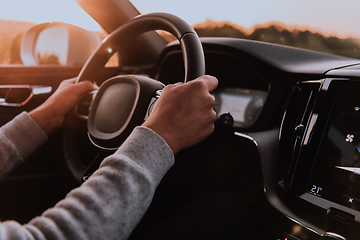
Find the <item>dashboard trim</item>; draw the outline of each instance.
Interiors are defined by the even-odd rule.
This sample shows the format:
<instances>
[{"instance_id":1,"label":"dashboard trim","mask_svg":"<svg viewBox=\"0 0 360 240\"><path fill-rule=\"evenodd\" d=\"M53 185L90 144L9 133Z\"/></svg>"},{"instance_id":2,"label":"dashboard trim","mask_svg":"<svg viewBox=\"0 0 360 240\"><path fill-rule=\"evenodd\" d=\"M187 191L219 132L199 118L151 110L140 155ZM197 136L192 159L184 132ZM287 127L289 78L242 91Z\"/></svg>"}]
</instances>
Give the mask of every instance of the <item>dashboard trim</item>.
<instances>
[{"instance_id":1,"label":"dashboard trim","mask_svg":"<svg viewBox=\"0 0 360 240\"><path fill-rule=\"evenodd\" d=\"M335 208L346 212L351 214L355 216L355 221L356 221L360 222L360 212L333 202L326 199L320 198L315 196L307 192L303 194L299 197L326 210L330 209L331 208Z\"/></svg>"}]
</instances>

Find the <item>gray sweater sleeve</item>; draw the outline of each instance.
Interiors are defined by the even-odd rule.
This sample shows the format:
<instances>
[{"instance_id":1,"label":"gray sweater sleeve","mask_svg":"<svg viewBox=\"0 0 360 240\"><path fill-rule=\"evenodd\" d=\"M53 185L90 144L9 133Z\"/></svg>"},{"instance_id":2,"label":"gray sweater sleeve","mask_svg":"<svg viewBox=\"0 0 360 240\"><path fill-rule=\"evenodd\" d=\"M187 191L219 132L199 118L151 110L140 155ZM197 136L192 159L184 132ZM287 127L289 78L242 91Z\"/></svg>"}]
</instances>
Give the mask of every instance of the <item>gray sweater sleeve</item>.
<instances>
[{"instance_id":1,"label":"gray sweater sleeve","mask_svg":"<svg viewBox=\"0 0 360 240\"><path fill-rule=\"evenodd\" d=\"M16 117L11 121L0 128L0 180L2 179L17 166L20 164L34 152L38 148L48 140L46 133L42 130L34 120L25 112L23 112Z\"/></svg>"},{"instance_id":2,"label":"gray sweater sleeve","mask_svg":"<svg viewBox=\"0 0 360 240\"><path fill-rule=\"evenodd\" d=\"M174 162L174 157L171 150L162 138L148 128L142 127L137 127L116 153L105 159L98 170L84 183L80 187L73 190L61 201L52 208L47 210L40 216L35 218L25 225L12 221L8 221L0 223L0 239L126 239L142 217L151 202L155 189L164 175Z\"/></svg>"}]
</instances>

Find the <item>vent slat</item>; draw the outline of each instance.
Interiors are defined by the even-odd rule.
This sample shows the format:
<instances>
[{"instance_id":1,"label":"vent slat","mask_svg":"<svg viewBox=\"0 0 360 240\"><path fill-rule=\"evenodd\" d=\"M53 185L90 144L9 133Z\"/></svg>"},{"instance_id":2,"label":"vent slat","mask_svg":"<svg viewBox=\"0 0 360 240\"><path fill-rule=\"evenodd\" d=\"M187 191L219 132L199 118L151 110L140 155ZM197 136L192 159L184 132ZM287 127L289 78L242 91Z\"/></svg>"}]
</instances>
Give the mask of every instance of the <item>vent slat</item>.
<instances>
[{"instance_id":1,"label":"vent slat","mask_svg":"<svg viewBox=\"0 0 360 240\"><path fill-rule=\"evenodd\" d=\"M316 97L322 83L316 82L314 83L306 82L304 83L300 83L296 85L292 93L287 110L284 116L280 134L278 180L282 187L289 190L292 186L293 176L297 163L299 153L304 137L304 133L309 123L313 107Z\"/></svg>"}]
</instances>

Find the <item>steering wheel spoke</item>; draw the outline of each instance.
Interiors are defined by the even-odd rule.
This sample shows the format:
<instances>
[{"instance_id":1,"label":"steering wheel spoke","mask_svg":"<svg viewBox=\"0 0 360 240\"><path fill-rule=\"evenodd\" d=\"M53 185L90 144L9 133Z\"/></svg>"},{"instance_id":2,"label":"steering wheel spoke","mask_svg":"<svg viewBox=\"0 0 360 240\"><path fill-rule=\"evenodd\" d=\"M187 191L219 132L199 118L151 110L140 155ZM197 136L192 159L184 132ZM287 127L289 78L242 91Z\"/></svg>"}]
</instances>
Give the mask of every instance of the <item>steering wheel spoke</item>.
<instances>
[{"instance_id":1,"label":"steering wheel spoke","mask_svg":"<svg viewBox=\"0 0 360 240\"><path fill-rule=\"evenodd\" d=\"M90 108L93 102L98 91L97 90L86 94L83 96L82 97L79 102L76 106L74 110L74 115L81 119L87 120L90 112Z\"/></svg>"}]
</instances>

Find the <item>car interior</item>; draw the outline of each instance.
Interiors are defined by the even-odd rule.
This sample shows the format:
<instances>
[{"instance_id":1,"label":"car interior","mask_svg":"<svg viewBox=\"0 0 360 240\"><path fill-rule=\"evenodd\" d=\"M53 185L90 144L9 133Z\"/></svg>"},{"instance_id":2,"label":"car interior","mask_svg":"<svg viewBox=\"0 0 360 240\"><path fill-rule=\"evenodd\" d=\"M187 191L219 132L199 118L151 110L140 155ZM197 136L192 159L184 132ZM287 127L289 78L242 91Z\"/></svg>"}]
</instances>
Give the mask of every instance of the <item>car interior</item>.
<instances>
[{"instance_id":1,"label":"car interior","mask_svg":"<svg viewBox=\"0 0 360 240\"><path fill-rule=\"evenodd\" d=\"M37 151L21 166L0 182L0 221L11 220L26 223L66 196L68 192L90 177L104 158L116 150L135 126L140 125L150 113L164 86L193 79L204 74L215 76L220 83L213 93L216 100L214 109L218 116L214 133L200 144L180 152L175 156L176 162L159 185L152 203L129 239L141 239L152 232L170 238L176 231L168 220L178 215L177 225L191 222L184 214L205 198L208 208L202 214L224 222L217 226L245 226L248 231L245 239L360 239L360 150L360 131L357 125L360 119L360 60L286 46L238 38L208 37L198 38L194 30L178 17L165 13L142 14L127 0L78 0L78 4L110 35L100 43L81 29L62 23L37 25L22 36L21 55L24 65L0 66L0 124L4 125L22 111L30 111L45 101L56 89L63 79L77 77L77 81L90 80L102 86L99 91L86 95L69 115L62 129L51 136L48 142ZM43 31L61 26L74 32L70 37L74 43L69 48L73 55L81 55L80 46L87 46L95 51L84 59L71 58L70 63L79 61L84 63L63 66L40 64L34 49ZM102 114L112 115L113 105L120 106L116 114L124 115L125 119L112 117L125 123L107 133L98 130L93 123L95 118L102 119ZM136 93L141 95L138 106L127 99L126 84L132 85ZM177 40L167 43L159 30L170 32ZM220 229L220 239L233 239L225 229ZM113 55L119 63L110 67L105 65ZM119 96L114 103L111 91L115 87L122 88L114 93Z\"/></svg>"}]
</instances>

